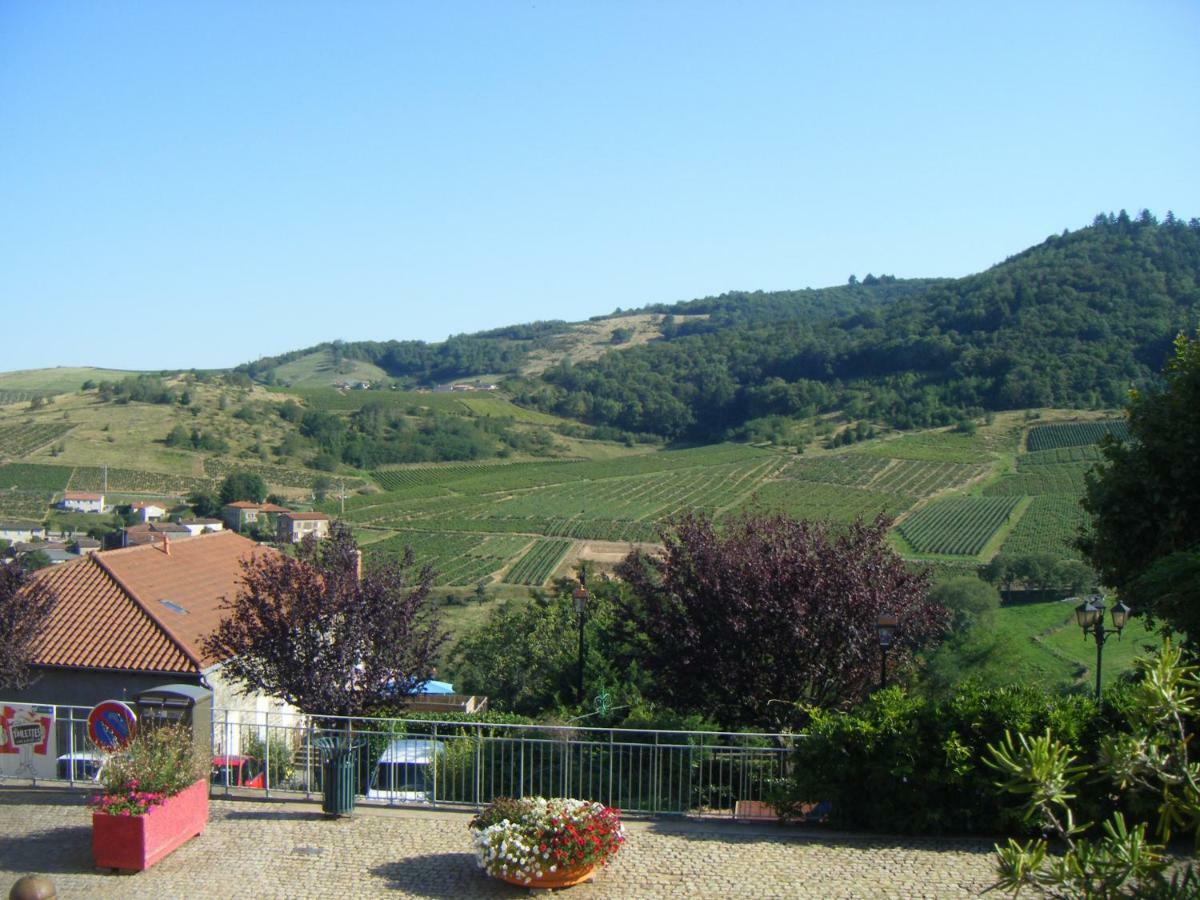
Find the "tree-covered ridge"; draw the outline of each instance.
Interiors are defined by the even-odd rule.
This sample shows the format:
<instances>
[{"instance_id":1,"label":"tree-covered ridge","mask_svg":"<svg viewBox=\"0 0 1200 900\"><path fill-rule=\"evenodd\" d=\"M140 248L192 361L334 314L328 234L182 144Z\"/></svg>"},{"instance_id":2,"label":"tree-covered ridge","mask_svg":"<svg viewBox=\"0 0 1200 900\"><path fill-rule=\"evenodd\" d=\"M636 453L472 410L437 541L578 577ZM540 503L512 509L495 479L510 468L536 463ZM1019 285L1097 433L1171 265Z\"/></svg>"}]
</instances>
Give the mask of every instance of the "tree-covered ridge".
<instances>
[{"instance_id":1,"label":"tree-covered ridge","mask_svg":"<svg viewBox=\"0 0 1200 900\"><path fill-rule=\"evenodd\" d=\"M985 272L961 279L923 283L912 291L899 281L891 301L864 305L841 317L765 321L750 312L742 323L682 327L662 341L606 355L595 362L559 366L516 386L517 399L558 413L634 432L705 439L734 434L752 420L775 415L804 416L834 410L903 427L947 424L977 411L1049 406L1089 408L1120 405L1130 387L1151 381L1169 352L1173 337L1200 316L1200 220L1184 223L1170 215L1160 224L1148 212L1133 220L1123 212L1118 216L1098 216L1091 227L1055 236ZM737 316L717 298L711 315Z\"/></svg>"}]
</instances>

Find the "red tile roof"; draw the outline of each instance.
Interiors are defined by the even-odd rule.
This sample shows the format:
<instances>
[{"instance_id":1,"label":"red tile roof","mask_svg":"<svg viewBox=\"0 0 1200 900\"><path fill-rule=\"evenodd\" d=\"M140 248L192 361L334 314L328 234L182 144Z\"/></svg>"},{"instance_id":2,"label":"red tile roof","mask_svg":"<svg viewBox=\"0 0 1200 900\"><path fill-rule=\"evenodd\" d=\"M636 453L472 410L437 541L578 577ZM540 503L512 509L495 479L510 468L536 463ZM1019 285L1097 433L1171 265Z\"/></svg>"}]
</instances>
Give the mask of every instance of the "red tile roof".
<instances>
[{"instance_id":1,"label":"red tile roof","mask_svg":"<svg viewBox=\"0 0 1200 900\"><path fill-rule=\"evenodd\" d=\"M103 494L71 491L66 491L64 494L64 500L79 500L83 501L96 500L103 500Z\"/></svg>"},{"instance_id":2,"label":"red tile roof","mask_svg":"<svg viewBox=\"0 0 1200 900\"><path fill-rule=\"evenodd\" d=\"M33 660L36 665L164 672L197 672L219 661L205 656L200 641L220 623L224 598L234 599L242 582L241 562L260 554L278 553L231 532L216 532L163 547L161 543L92 554L76 562L39 570L38 577L54 588L59 598Z\"/></svg>"},{"instance_id":3,"label":"red tile roof","mask_svg":"<svg viewBox=\"0 0 1200 900\"><path fill-rule=\"evenodd\" d=\"M285 520L300 521L330 521L330 516L324 513L312 512L291 512L282 514L280 518Z\"/></svg>"}]
</instances>

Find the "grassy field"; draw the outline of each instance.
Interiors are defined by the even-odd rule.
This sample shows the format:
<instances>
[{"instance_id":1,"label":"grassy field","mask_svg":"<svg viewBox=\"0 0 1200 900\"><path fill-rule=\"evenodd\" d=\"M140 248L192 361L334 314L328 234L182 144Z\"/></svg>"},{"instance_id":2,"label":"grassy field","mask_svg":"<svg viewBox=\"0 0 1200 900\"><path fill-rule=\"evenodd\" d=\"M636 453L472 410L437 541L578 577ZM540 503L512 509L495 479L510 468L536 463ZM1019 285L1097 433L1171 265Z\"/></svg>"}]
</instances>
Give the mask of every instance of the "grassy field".
<instances>
[{"instance_id":1,"label":"grassy field","mask_svg":"<svg viewBox=\"0 0 1200 900\"><path fill-rule=\"evenodd\" d=\"M57 393L78 391L84 382L91 380L98 382L104 380L113 381L144 373L131 370L119 370L90 367L55 367L57 368L0 372L0 390L19 390L48 391Z\"/></svg>"},{"instance_id":2,"label":"grassy field","mask_svg":"<svg viewBox=\"0 0 1200 900\"><path fill-rule=\"evenodd\" d=\"M317 351L277 367L275 371L277 380L281 383L301 387L313 387L330 386L343 382L388 380L387 372L374 365L360 360L345 360L340 364L335 364L331 350Z\"/></svg>"},{"instance_id":3,"label":"grassy field","mask_svg":"<svg viewBox=\"0 0 1200 900\"><path fill-rule=\"evenodd\" d=\"M1085 638L1074 618L1075 602L1045 602L1004 605L997 613L996 629L1015 636L1016 657L1012 677L1014 681L1038 682L1050 687L1093 687L1095 676L1096 646L1091 637ZM1119 640L1114 635L1105 642L1101 681L1106 685L1113 683L1148 647L1158 645L1155 636L1149 633L1141 621L1135 619L1126 627Z\"/></svg>"}]
</instances>

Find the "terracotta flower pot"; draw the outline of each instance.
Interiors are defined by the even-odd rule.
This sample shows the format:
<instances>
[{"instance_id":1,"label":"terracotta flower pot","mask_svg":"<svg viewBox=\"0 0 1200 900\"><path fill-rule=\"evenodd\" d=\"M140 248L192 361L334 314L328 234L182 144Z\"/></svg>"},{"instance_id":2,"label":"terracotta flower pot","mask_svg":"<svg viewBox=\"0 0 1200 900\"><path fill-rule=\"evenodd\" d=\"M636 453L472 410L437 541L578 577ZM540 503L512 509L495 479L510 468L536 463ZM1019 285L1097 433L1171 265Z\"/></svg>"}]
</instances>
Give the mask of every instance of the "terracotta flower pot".
<instances>
[{"instance_id":1,"label":"terracotta flower pot","mask_svg":"<svg viewBox=\"0 0 1200 900\"><path fill-rule=\"evenodd\" d=\"M207 780L202 779L143 815L133 816L112 815L99 812L93 813L92 849L95 867L127 871L140 871L150 867L187 841L203 832L208 820L209 788Z\"/></svg>"},{"instance_id":2,"label":"terracotta flower pot","mask_svg":"<svg viewBox=\"0 0 1200 900\"><path fill-rule=\"evenodd\" d=\"M495 876L499 879L518 886L533 888L550 889L570 887L591 880L594 876L595 865L589 865L580 868L561 870L552 873L547 872L541 877L535 877L527 882L518 877L499 874Z\"/></svg>"}]
</instances>

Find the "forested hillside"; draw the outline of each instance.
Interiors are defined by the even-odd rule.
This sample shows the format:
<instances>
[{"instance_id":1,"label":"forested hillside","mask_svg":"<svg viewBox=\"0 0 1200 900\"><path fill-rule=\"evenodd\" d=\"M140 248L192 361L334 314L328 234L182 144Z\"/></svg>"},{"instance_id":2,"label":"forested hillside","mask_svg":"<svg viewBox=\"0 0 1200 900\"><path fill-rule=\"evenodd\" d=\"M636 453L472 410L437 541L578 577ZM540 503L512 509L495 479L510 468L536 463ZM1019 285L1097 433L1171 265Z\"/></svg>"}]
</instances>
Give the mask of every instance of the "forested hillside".
<instances>
[{"instance_id":1,"label":"forested hillside","mask_svg":"<svg viewBox=\"0 0 1200 900\"><path fill-rule=\"evenodd\" d=\"M1195 326L1200 308L1200 221L1183 222L1170 215L1160 224L1146 211L1135 219L1122 214L1098 216L1091 227L1056 236L980 274L954 280L903 282L872 278L841 289L768 295L733 295L654 309L665 314L707 312L709 317L673 329L667 321L663 340L608 355L593 363L557 365L538 379L512 384L517 401L595 424L671 438L711 439L737 435L756 419L773 416L807 416L834 410L903 427L947 424L979 411L1051 406L1090 408L1121 405L1130 387L1154 378L1179 331ZM829 316L833 298L854 311Z\"/></svg>"}]
</instances>

